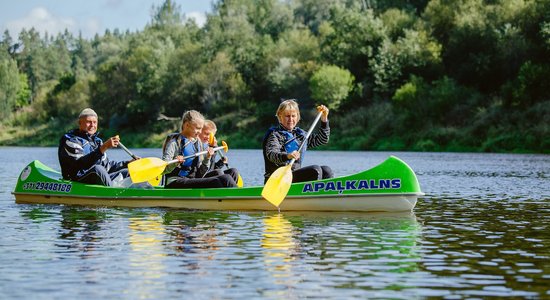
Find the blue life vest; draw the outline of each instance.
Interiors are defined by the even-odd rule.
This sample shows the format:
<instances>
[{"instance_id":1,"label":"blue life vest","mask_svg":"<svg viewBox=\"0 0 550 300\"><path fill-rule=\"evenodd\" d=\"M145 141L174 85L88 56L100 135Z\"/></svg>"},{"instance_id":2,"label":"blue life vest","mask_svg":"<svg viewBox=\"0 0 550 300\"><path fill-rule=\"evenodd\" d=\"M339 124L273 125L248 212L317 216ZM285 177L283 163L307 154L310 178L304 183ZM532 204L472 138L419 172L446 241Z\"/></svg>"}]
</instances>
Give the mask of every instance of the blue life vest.
<instances>
[{"instance_id":1,"label":"blue life vest","mask_svg":"<svg viewBox=\"0 0 550 300\"><path fill-rule=\"evenodd\" d=\"M285 131L280 131L280 132L285 138L285 142L284 146L287 153L291 153L298 150L300 146L300 143L298 142L297 135L295 138L291 132Z\"/></svg>"},{"instance_id":2,"label":"blue life vest","mask_svg":"<svg viewBox=\"0 0 550 300\"><path fill-rule=\"evenodd\" d=\"M102 140L98 137L98 133L91 135L87 133L83 132L78 129L75 129L68 132L61 138L59 147L58 148L58 155L63 177L64 179L75 180L88 173L90 169L96 165L101 165L109 172L112 167L116 167L107 157L106 153L102 154L96 150L103 144ZM76 162L82 158L85 157L97 151L97 155L93 155L93 159L89 157L79 162Z\"/></svg>"},{"instance_id":3,"label":"blue life vest","mask_svg":"<svg viewBox=\"0 0 550 300\"><path fill-rule=\"evenodd\" d=\"M266 136L271 132L276 131L283 135L285 140L284 145L285 150L288 154L298 150L301 145L298 137L302 137L304 144L300 152L300 157L299 161L303 160L307 147L307 140L305 140L306 132L300 128L296 127L293 131L295 132L296 136L291 132L282 128L282 126L275 127L271 127ZM291 162L288 159L287 162Z\"/></svg>"},{"instance_id":4,"label":"blue life vest","mask_svg":"<svg viewBox=\"0 0 550 300\"><path fill-rule=\"evenodd\" d=\"M182 147L180 149L180 155L184 156L184 157L193 155L193 154L197 153L197 150L193 141L186 138L180 135L181 143ZM181 165L181 169L178 173L179 176L186 177L190 172L192 168L193 164L194 161L196 157L191 157L186 159L185 159L183 163Z\"/></svg>"}]
</instances>

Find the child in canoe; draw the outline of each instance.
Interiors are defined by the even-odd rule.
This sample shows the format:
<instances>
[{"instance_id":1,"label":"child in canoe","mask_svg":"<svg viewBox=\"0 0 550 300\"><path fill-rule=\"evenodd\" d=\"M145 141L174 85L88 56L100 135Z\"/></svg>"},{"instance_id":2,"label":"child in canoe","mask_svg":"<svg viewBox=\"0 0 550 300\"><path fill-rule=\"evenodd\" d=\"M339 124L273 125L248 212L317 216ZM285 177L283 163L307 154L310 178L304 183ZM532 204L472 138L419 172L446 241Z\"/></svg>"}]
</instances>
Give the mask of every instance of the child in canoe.
<instances>
[{"instance_id":1,"label":"child in canoe","mask_svg":"<svg viewBox=\"0 0 550 300\"><path fill-rule=\"evenodd\" d=\"M198 170L204 172L206 169L206 173L204 174L199 173L198 175L204 177L209 177L215 175L229 174L237 183L239 174L236 168L229 168L229 166L227 170L222 170L223 166L228 166L228 160L226 156L222 156L217 162L215 160L216 154L212 155L210 155L210 152L206 154L206 159L203 159L202 164L205 166ZM199 144L199 151L209 150L207 148L213 148L218 146L215 136L217 132L217 126L213 121L209 120L205 120L204 125L200 134L198 142ZM210 141L210 136L212 135L213 139L214 140Z\"/></svg>"},{"instance_id":2,"label":"child in canoe","mask_svg":"<svg viewBox=\"0 0 550 300\"><path fill-rule=\"evenodd\" d=\"M217 175L213 174L209 177L202 177L196 175L206 174L206 169L202 163L203 155L192 156L201 151L197 142L198 136L201 132L204 125L205 119L198 111L191 110L184 113L182 118L181 133L170 135L163 148L163 154L162 159L166 161L170 161L175 159L180 160L178 164L167 165L165 172L166 180L165 188L210 188L233 187L237 186L235 181L230 175L226 174ZM208 148L208 154L213 157L214 153L212 148ZM191 157L186 159L184 157Z\"/></svg>"},{"instance_id":3,"label":"child in canoe","mask_svg":"<svg viewBox=\"0 0 550 300\"><path fill-rule=\"evenodd\" d=\"M265 135L263 142L263 154L265 166L265 171L264 178L266 182L275 170L288 164L294 157L295 161L291 168L293 176L292 182L300 182L324 179L333 177L333 173L330 167L326 166L312 165L304 167L301 166L303 158L307 148L314 148L328 143L330 134L328 118L329 109L323 105L318 106L317 111L322 112L321 121L321 125L318 132L310 135L306 142L305 139L307 132L296 126L300 119L300 113L297 101L291 99L283 101L279 106L276 113L279 123L278 125L270 128ZM297 151L303 142L307 143L300 152Z\"/></svg>"}]
</instances>

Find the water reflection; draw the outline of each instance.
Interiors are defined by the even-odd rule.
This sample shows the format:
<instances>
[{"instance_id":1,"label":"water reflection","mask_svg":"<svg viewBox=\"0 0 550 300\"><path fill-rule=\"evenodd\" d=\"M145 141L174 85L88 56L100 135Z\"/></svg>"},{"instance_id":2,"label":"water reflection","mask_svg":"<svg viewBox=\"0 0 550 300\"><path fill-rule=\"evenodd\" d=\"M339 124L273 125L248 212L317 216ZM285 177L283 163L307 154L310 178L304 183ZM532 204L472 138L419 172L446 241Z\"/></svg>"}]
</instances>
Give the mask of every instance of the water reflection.
<instances>
[{"instance_id":1,"label":"water reflection","mask_svg":"<svg viewBox=\"0 0 550 300\"><path fill-rule=\"evenodd\" d=\"M43 208L39 206L35 206L28 210L20 211L23 217L36 223L49 223L53 221L59 221L59 225L57 229L57 238L54 239L54 245L59 249L55 252L62 253L76 253L80 258L85 259L93 255L98 245L102 240L101 234L102 226L107 215L100 210L64 207L58 212L51 212L47 206Z\"/></svg>"},{"instance_id":2,"label":"water reflection","mask_svg":"<svg viewBox=\"0 0 550 300\"><path fill-rule=\"evenodd\" d=\"M101 225L105 218L105 214L98 210L84 209L65 208L61 210L61 221L60 228L58 232L59 237L57 246L62 249L71 250L77 250L81 258L87 258L94 254L97 246L101 242L102 238L98 232L101 231Z\"/></svg>"},{"instance_id":3,"label":"water reflection","mask_svg":"<svg viewBox=\"0 0 550 300\"><path fill-rule=\"evenodd\" d=\"M172 241L170 248L175 252L174 255L178 255L178 253L196 253L202 250L209 251L215 251L218 247L218 242L217 237L218 233L217 226L221 221L223 223L230 215L215 212L193 211L187 211L169 210L163 216L163 223L166 227L167 233Z\"/></svg>"},{"instance_id":4,"label":"water reflection","mask_svg":"<svg viewBox=\"0 0 550 300\"><path fill-rule=\"evenodd\" d=\"M132 298L153 298L183 293L208 298L258 297L263 298L337 297L346 298L477 297L510 295L520 297L533 297L548 293L550 262L547 250L550 246L547 235L549 223L548 204L509 201L505 202L426 198L420 203L416 213L330 213L286 212L282 214L207 212L161 209L94 209L51 206L22 206L21 217L31 222L19 231L31 231L36 241L25 244L27 251L20 254L43 262L26 267L53 279L41 284L44 289L54 281L59 285L71 286L77 283L99 283ZM90 287L82 289L91 294L97 291Z\"/></svg>"},{"instance_id":5,"label":"water reflection","mask_svg":"<svg viewBox=\"0 0 550 300\"><path fill-rule=\"evenodd\" d=\"M130 230L128 240L130 247L128 252L129 268L129 276L135 279L128 285L125 294L131 294L143 299L154 298L158 289L165 287L166 283L161 278L165 276L167 267L165 260L166 254L163 248L163 242L165 238L165 232L161 217L157 214L153 213L130 217L128 226Z\"/></svg>"},{"instance_id":6,"label":"water reflection","mask_svg":"<svg viewBox=\"0 0 550 300\"><path fill-rule=\"evenodd\" d=\"M295 253L299 250L294 248L298 247L293 236L293 225L281 214L274 214L263 218L264 230L261 241L263 260L267 271L274 280L274 284L278 285L291 286L296 282L292 273L292 263Z\"/></svg>"},{"instance_id":7,"label":"water reflection","mask_svg":"<svg viewBox=\"0 0 550 300\"><path fill-rule=\"evenodd\" d=\"M373 214L347 214L343 215L333 214L329 216L318 216L313 220L304 218L302 233L299 237L300 243L307 245L305 249L306 259L314 270L325 273L335 277L349 277L353 278L352 282L338 283L342 280L336 280L330 284L344 288L352 286L371 287L392 286L396 284L391 273L404 273L418 271L419 253L418 240L421 239L422 227L413 213L375 213ZM371 276L381 276L389 281L380 280L374 281L364 279Z\"/></svg>"},{"instance_id":8,"label":"water reflection","mask_svg":"<svg viewBox=\"0 0 550 300\"><path fill-rule=\"evenodd\" d=\"M422 227L413 213L376 213L372 214L356 213L310 213L286 212L264 217L264 231L261 245L265 266L276 286L266 290L263 295L276 298L301 296L310 297L328 296L349 297L371 295L371 296L394 297L393 293L385 293L385 289L396 290L404 289L414 283L407 283L406 278L412 273L418 272L421 259L418 241L422 238ZM304 291L300 287L307 287ZM374 289L378 291L371 294Z\"/></svg>"},{"instance_id":9,"label":"water reflection","mask_svg":"<svg viewBox=\"0 0 550 300\"><path fill-rule=\"evenodd\" d=\"M437 198L427 198L420 204L420 217L429 227L424 233L422 270L436 278L452 278L453 285L445 287L454 293L465 296L522 297L534 297L538 295L549 295L550 273L550 257L548 253L550 246L548 235L550 220L550 203L537 201L522 201L485 199L477 201L465 199L457 199L453 201Z\"/></svg>"}]
</instances>

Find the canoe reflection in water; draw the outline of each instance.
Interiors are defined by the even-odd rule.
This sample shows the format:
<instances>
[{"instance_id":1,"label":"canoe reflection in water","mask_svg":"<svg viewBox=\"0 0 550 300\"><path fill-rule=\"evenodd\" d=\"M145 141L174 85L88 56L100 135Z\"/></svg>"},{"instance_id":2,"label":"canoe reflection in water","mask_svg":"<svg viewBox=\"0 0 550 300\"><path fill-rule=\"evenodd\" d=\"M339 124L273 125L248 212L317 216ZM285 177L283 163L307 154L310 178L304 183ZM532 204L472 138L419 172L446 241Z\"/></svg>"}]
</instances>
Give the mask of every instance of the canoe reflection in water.
<instances>
[{"instance_id":1,"label":"canoe reflection in water","mask_svg":"<svg viewBox=\"0 0 550 300\"><path fill-rule=\"evenodd\" d=\"M264 292L273 296L284 297L293 295L293 288L303 284L325 282L332 287L345 288L375 289L385 286L394 286L398 288L406 288L399 278L409 273L419 271L420 251L418 243L422 236L422 228L413 213L331 213L309 212L290 212L268 216L263 219L265 226L261 244L265 269L272 275L272 283L276 286ZM373 276L379 279L373 281Z\"/></svg>"},{"instance_id":2,"label":"canoe reflection in water","mask_svg":"<svg viewBox=\"0 0 550 300\"><path fill-rule=\"evenodd\" d=\"M422 227L413 213L287 212L280 214L273 213L213 212L160 209L143 209L81 208L61 209L55 205L37 206L29 205L22 216L28 220L40 247L28 244L27 256L40 257L55 255L71 268L52 268L38 270L53 278L67 276L91 282L107 282L111 290L121 292L132 298L149 298L177 292L195 293L200 290L205 298L221 298L221 291L233 288L244 289L251 295L273 298L317 297L336 288L361 290L404 289L415 287L416 274L422 274L419 245L423 243ZM53 236L54 244L43 242L52 240L52 228L63 235Z\"/></svg>"}]
</instances>

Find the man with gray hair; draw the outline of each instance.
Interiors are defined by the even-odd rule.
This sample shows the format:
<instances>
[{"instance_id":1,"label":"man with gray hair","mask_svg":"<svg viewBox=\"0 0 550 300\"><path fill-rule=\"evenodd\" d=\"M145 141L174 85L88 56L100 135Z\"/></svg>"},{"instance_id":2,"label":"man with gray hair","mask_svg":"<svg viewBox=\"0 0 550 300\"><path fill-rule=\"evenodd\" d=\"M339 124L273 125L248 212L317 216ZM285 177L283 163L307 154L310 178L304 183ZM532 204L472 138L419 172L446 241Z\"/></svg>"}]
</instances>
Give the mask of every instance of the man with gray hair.
<instances>
[{"instance_id":1,"label":"man with gray hair","mask_svg":"<svg viewBox=\"0 0 550 300\"><path fill-rule=\"evenodd\" d=\"M69 180L92 184L98 184L108 186L113 186L113 180L120 174L124 178L129 176L127 167L128 161L122 162L111 161L107 158L106 151L111 148L119 146L120 140L118 136L111 137L104 142L97 136L98 121L98 117L95 111L90 108L85 108L80 114L78 120L79 128L70 131L63 135L60 141L58 149L58 156L63 178Z\"/></svg>"}]
</instances>

